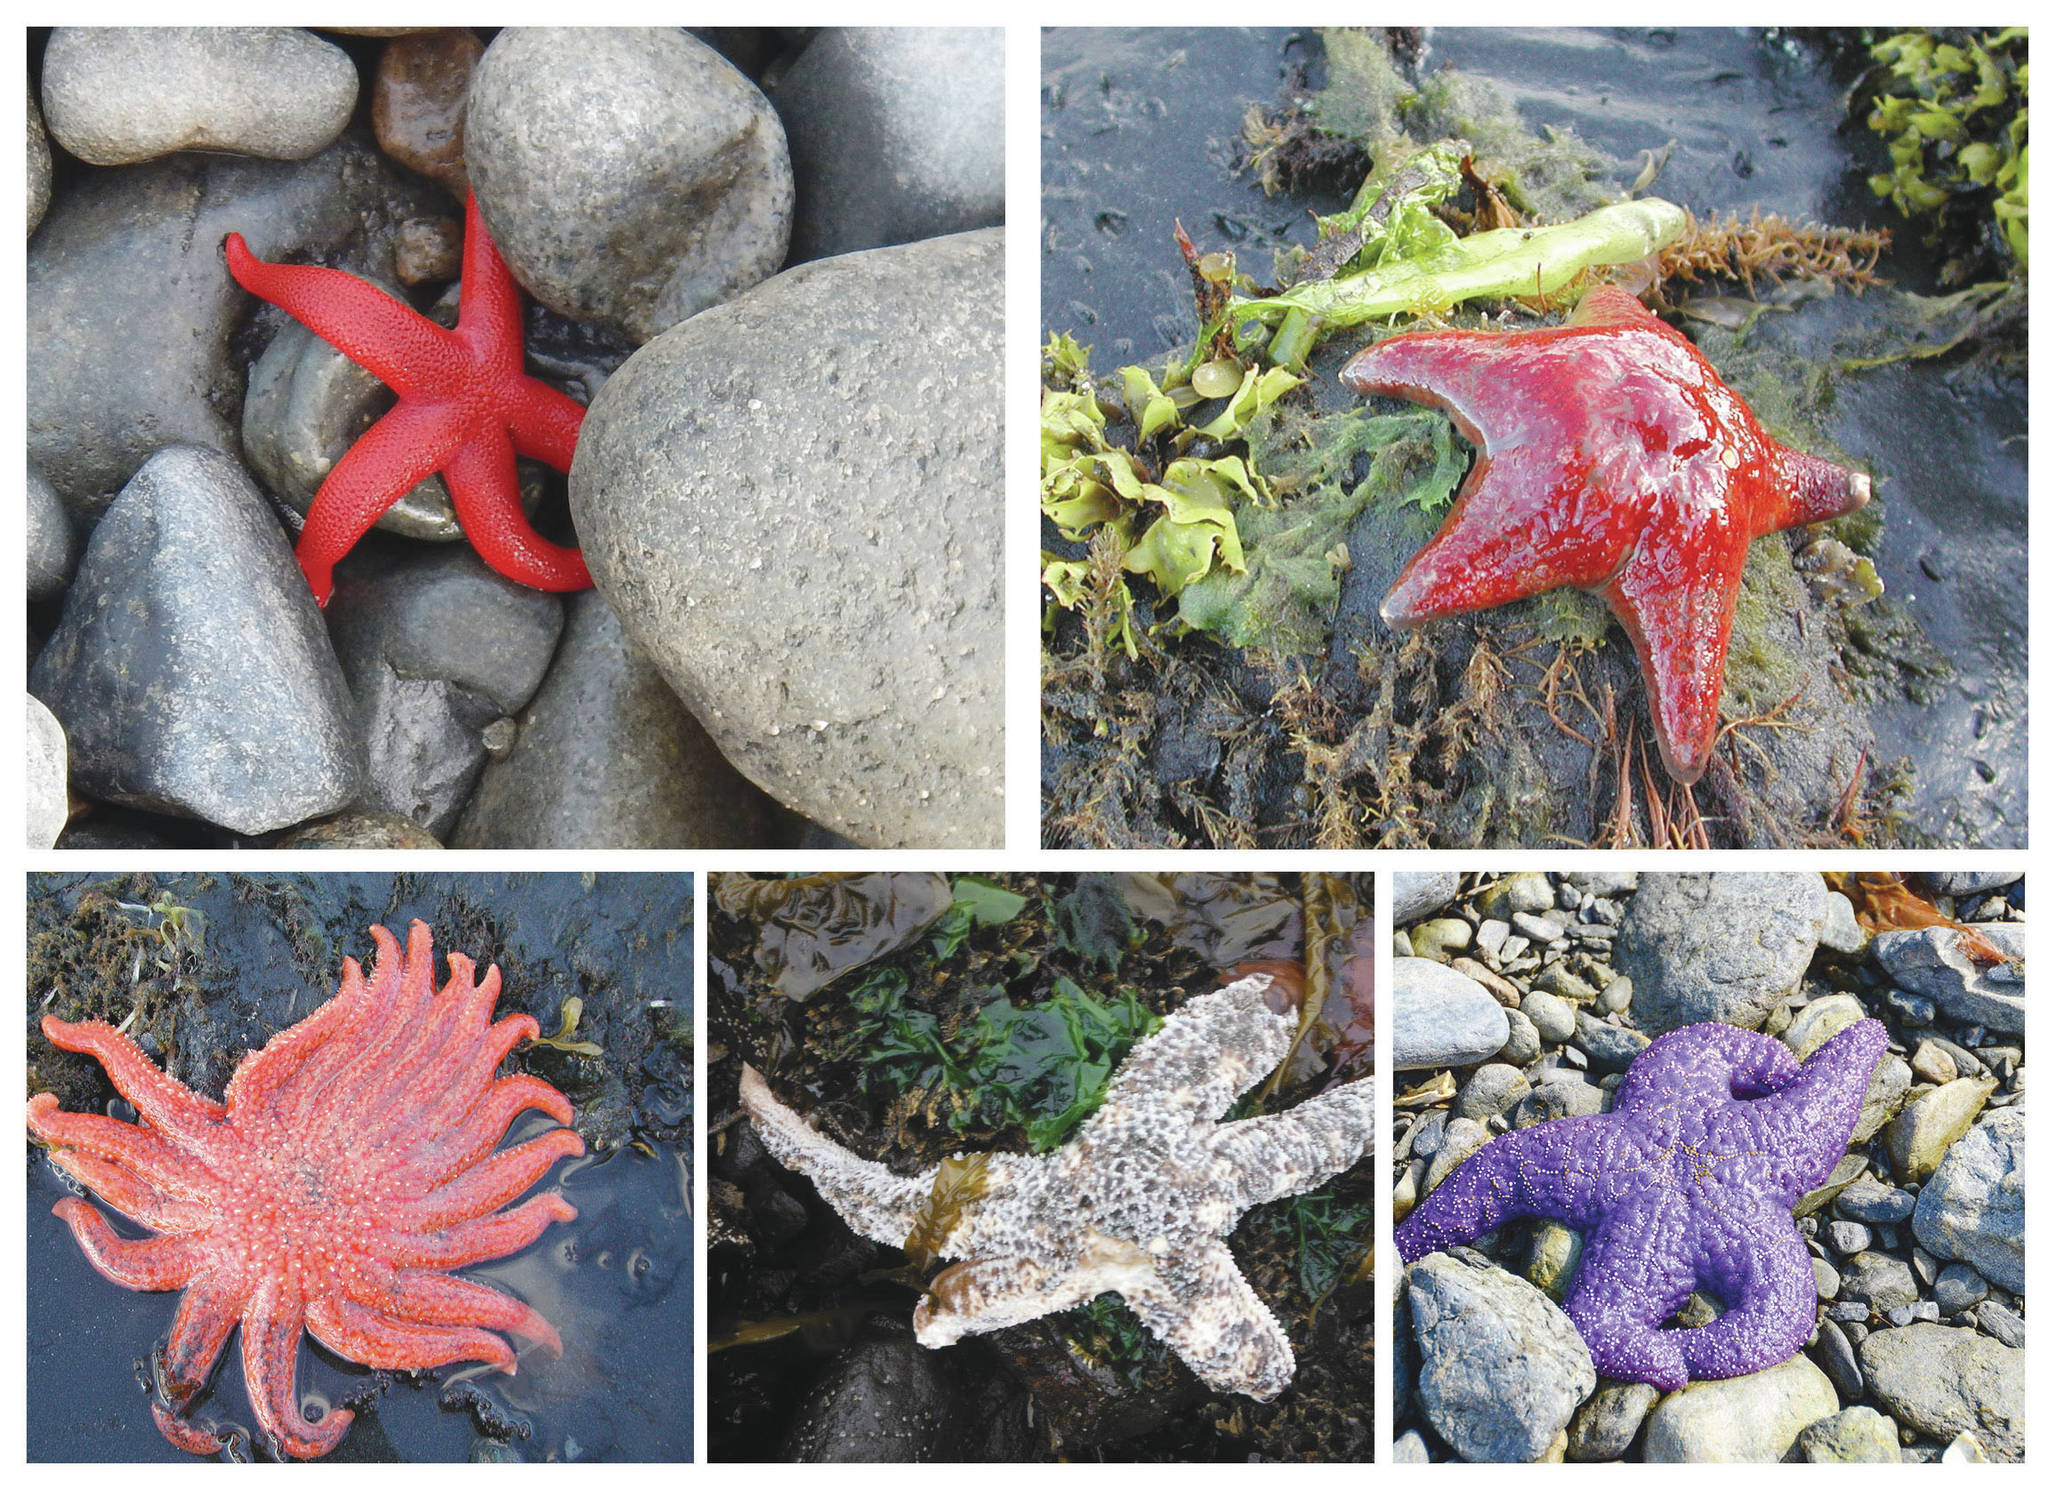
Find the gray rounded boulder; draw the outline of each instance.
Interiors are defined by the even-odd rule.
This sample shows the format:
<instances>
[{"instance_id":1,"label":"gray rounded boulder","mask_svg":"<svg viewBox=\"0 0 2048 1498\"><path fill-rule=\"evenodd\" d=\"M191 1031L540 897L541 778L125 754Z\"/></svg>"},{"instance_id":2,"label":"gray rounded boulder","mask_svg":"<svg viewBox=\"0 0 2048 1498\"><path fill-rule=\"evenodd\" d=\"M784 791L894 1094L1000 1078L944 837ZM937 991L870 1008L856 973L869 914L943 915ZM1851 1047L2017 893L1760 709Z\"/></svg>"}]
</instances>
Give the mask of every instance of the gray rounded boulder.
<instances>
[{"instance_id":1,"label":"gray rounded boulder","mask_svg":"<svg viewBox=\"0 0 2048 1498\"><path fill-rule=\"evenodd\" d=\"M587 563L609 603L732 763L775 798L864 846L987 847L1003 843L1003 232L990 230L814 262L681 324L635 353L590 406L570 478L571 506Z\"/></svg>"},{"instance_id":2,"label":"gray rounded boulder","mask_svg":"<svg viewBox=\"0 0 2048 1498\"><path fill-rule=\"evenodd\" d=\"M57 629L31 671L30 688L61 721L70 747L72 780L86 795L148 811L202 818L250 836L339 811L352 803L362 779L349 691L316 605L268 506L238 465L210 448L175 446L156 452L123 490L95 528Z\"/></svg>"},{"instance_id":3,"label":"gray rounded boulder","mask_svg":"<svg viewBox=\"0 0 2048 1498\"><path fill-rule=\"evenodd\" d=\"M1616 939L1613 966L1633 979L1632 1016L1639 1028L1654 1036L1688 1024L1710 1021L1750 1028L1758 1026L1776 1004L1798 990L1826 922L1826 888L1818 873L1726 873L1649 873L1642 876Z\"/></svg>"},{"instance_id":4,"label":"gray rounded boulder","mask_svg":"<svg viewBox=\"0 0 2048 1498\"><path fill-rule=\"evenodd\" d=\"M213 27L59 27L51 35L43 60L44 110L50 132L74 157L99 166L134 164L183 150L204 149L282 160L303 160L331 146L348 124L358 94L358 72L346 52L303 29L288 27Z\"/></svg>"},{"instance_id":5,"label":"gray rounded boulder","mask_svg":"<svg viewBox=\"0 0 2048 1498\"><path fill-rule=\"evenodd\" d=\"M684 318L736 295L773 274L783 264L795 189L782 124L757 87L709 46L674 28L507 28L494 40L475 69L466 103L465 152L469 179L492 235L519 282L543 304L571 318L597 322L641 344Z\"/></svg>"},{"instance_id":6,"label":"gray rounded boulder","mask_svg":"<svg viewBox=\"0 0 2048 1498\"><path fill-rule=\"evenodd\" d=\"M797 211L791 244L792 260L807 260L1001 224L1005 217L1004 32L1000 27L886 27L829 28L816 37L776 86L774 102L787 130L797 181Z\"/></svg>"}]
</instances>

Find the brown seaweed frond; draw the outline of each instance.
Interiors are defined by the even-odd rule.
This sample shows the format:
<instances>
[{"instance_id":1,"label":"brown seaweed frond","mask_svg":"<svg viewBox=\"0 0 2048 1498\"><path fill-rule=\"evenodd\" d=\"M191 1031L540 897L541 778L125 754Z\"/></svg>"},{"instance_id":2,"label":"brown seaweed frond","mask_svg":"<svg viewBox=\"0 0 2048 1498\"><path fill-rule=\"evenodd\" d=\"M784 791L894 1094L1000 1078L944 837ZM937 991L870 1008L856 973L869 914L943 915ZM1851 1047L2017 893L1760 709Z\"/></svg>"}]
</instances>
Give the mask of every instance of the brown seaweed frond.
<instances>
[{"instance_id":1,"label":"brown seaweed frond","mask_svg":"<svg viewBox=\"0 0 2048 1498\"><path fill-rule=\"evenodd\" d=\"M1712 278L1739 279L1752 295L1759 276L1776 285L1795 278L1829 281L1859 293L1871 286L1889 284L1874 274L1877 259L1890 242L1890 231L1796 223L1778 214L1764 214L1754 208L1746 221L1731 215L1725 222L1717 212L1702 224L1689 214L1686 231L1656 257L1660 278L1695 282Z\"/></svg>"}]
</instances>

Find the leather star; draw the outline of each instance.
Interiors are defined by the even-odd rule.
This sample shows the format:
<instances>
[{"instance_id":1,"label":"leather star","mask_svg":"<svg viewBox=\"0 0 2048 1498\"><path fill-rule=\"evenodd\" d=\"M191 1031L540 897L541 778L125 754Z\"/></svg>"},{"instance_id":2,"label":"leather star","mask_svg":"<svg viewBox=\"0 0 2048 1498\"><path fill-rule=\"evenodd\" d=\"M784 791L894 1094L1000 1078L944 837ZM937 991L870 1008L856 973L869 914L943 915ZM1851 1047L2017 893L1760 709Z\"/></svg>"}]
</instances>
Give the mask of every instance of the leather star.
<instances>
[{"instance_id":1,"label":"leather star","mask_svg":"<svg viewBox=\"0 0 2048 1498\"><path fill-rule=\"evenodd\" d=\"M1845 1151L1888 1037L1882 1022L1864 1019L1831 1038L1802 1066L1782 1042L1738 1027L1705 1022L1674 1030L1648 1047L1630 1067L1609 1114L1560 1119L1509 1132L1472 1154L1396 1227L1395 1242L1404 1262L1475 1239L1515 1217L1551 1218L1587 1235L1564 1309L1582 1335L1598 1371L1614 1379L1676 1390L1693 1378L1728 1378L1774 1366L1799 1351L1815 1324L1817 1297L1809 1253L1790 1212L1794 1203L1824 1182ZM1697 1329L1661 1329L1697 1288L1726 1307L1717 1320Z\"/></svg>"},{"instance_id":2,"label":"leather star","mask_svg":"<svg viewBox=\"0 0 2048 1498\"><path fill-rule=\"evenodd\" d=\"M241 234L228 234L224 247L230 272L247 291L275 304L397 391L400 400L357 441L326 476L309 508L297 548L298 561L322 607L333 593L332 569L388 508L430 473L442 472L464 533L483 559L501 574L539 590L572 591L592 586L580 552L549 543L534 532L521 506L515 452L566 472L573 457L584 411L574 400L524 372L521 292L497 251L472 193L468 200L458 323L446 330L383 291L341 270L267 263L250 252Z\"/></svg>"},{"instance_id":3,"label":"leather star","mask_svg":"<svg viewBox=\"0 0 2048 1498\"><path fill-rule=\"evenodd\" d=\"M1261 997L1271 980L1262 974L1193 999L1133 1049L1111 1079L1104 1102L1072 1141L1051 1155L956 1156L915 1176L900 1176L822 1136L772 1094L751 1067L743 1069L740 1093L758 1135L777 1161L810 1177L821 1195L859 1234L898 1247L915 1238L935 1258L959 1260L936 1277L912 1321L919 1342L934 1348L1084 1304L1106 1292L1118 1291L1142 1323L1212 1388L1270 1401L1292 1380L1295 1363L1282 1326L1237 1269L1226 1239L1250 1206L1311 1190L1372 1150L1372 1081L1337 1086L1284 1113L1220 1122L1235 1100L1285 1059L1294 1041L1294 1021L1271 1012Z\"/></svg>"},{"instance_id":4,"label":"leather star","mask_svg":"<svg viewBox=\"0 0 2048 1498\"><path fill-rule=\"evenodd\" d=\"M1723 672L1747 548L1756 536L1853 512L1871 497L1868 477L1775 442L1690 342L1617 287L1589 291L1565 325L1513 333L1455 330L1407 334L1381 341L1349 361L1340 378L1363 394L1394 394L1445 410L1480 454L1438 533L1401 572L1380 609L1394 627L1509 603L1562 585L1598 595L1622 623L1637 651L1665 764L1674 778L1689 785L1702 774L1717 737Z\"/></svg>"}]
</instances>

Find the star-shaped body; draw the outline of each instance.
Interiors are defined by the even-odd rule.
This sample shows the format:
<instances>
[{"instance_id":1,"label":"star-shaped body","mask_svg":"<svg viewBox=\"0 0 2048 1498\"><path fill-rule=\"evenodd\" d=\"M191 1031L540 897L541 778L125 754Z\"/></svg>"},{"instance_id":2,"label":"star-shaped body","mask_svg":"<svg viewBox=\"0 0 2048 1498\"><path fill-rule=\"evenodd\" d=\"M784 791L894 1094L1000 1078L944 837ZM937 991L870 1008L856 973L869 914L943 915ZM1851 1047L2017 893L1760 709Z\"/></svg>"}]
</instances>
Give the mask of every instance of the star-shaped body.
<instances>
[{"instance_id":1,"label":"star-shaped body","mask_svg":"<svg viewBox=\"0 0 2048 1498\"><path fill-rule=\"evenodd\" d=\"M337 996L238 1064L221 1105L193 1092L152 1064L136 1043L103 1022L42 1021L53 1045L95 1056L142 1122L62 1111L51 1093L30 1099L27 1124L57 1168L155 1236L121 1238L88 1202L69 1197L54 1207L99 1273L130 1290L184 1290L158 1374L157 1426L172 1443L200 1455L220 1450L220 1436L186 1417L238 1322L247 1392L261 1428L286 1454L306 1459L332 1451L354 1416L344 1408L307 1421L296 1396L295 1362L302 1327L341 1357L373 1368L419 1370L473 1358L512 1372L517 1361L503 1331L561 1353L560 1338L547 1320L515 1297L442 1271L516 1252L576 1211L548 1192L501 1211L562 1157L583 1154L580 1135L565 1127L493 1154L511 1121L530 1108L571 1123L572 1106L557 1090L528 1075L494 1076L510 1049L539 1035L536 1020L520 1013L490 1025L500 980L494 965L477 984L469 958L449 953L450 982L435 991L430 928L415 921L404 958L385 929L372 927L379 954L369 981L349 957Z\"/></svg>"},{"instance_id":2,"label":"star-shaped body","mask_svg":"<svg viewBox=\"0 0 2048 1498\"><path fill-rule=\"evenodd\" d=\"M1610 1113L1535 1124L1494 1139L1459 1166L1395 1230L1395 1244L1405 1262L1475 1239L1512 1218L1548 1217L1587 1235L1565 1309L1583 1337L1600 1374L1675 1390L1694 1378L1728 1378L1774 1366L1800 1350L1816 1322L1816 1289L1808 1250L1790 1212L1794 1202L1824 1182L1845 1151L1888 1036L1881 1022L1864 1019L1831 1038L1802 1066L1782 1042L1744 1029L1709 1022L1683 1027L1657 1040L1631 1064ZM1700 1329L1661 1329L1697 1288L1726 1307L1717 1319Z\"/></svg>"},{"instance_id":3,"label":"star-shaped body","mask_svg":"<svg viewBox=\"0 0 2048 1498\"><path fill-rule=\"evenodd\" d=\"M751 1067L742 1072L741 1095L756 1130L777 1161L810 1177L822 1196L857 1232L900 1247L944 1205L933 1256L958 1261L937 1276L912 1318L918 1341L933 1348L1084 1304L1111 1290L1119 1293L1144 1325L1214 1389L1270 1400L1292 1380L1295 1362L1282 1326L1238 1271L1226 1241L1242 1214L1256 1204L1311 1190L1373 1148L1372 1081L1337 1086L1283 1114L1220 1123L1235 1100L1287 1057L1296 1026L1261 1000L1270 979L1260 975L1193 999L1132 1050L1112 1078L1103 1105L1064 1148L1043 1156L954 1157L981 1178L947 1202L944 1166L901 1177L821 1136L774 1096Z\"/></svg>"},{"instance_id":4,"label":"star-shaped body","mask_svg":"<svg viewBox=\"0 0 2048 1498\"><path fill-rule=\"evenodd\" d=\"M1617 287L1589 291L1565 325L1518 332L1455 330L1406 334L1377 343L1348 362L1340 378L1363 394L1391 394L1445 409L1480 454L1436 536L1408 563L1381 604L1382 616L1395 627L1501 605L1567 584L1595 593L1622 623L1636 647L1664 760L1674 778L1689 784L1701 776L1716 741L1724 667L1746 552L1754 537L1858 510L1871 497L1868 477L1773 441L1692 344Z\"/></svg>"},{"instance_id":5,"label":"star-shaped body","mask_svg":"<svg viewBox=\"0 0 2048 1498\"><path fill-rule=\"evenodd\" d=\"M458 324L447 330L371 284L336 269L267 263L252 254L240 234L227 235L225 250L230 273L247 291L280 307L396 391L400 400L357 441L326 476L309 508L296 551L300 565L323 608L332 594L332 568L397 500L430 474L442 472L466 537L490 566L515 581L543 590L572 591L592 586L580 552L552 544L534 533L521 504L515 453L568 472L585 412L574 400L525 373L520 291L495 246L472 193L468 201Z\"/></svg>"}]
</instances>

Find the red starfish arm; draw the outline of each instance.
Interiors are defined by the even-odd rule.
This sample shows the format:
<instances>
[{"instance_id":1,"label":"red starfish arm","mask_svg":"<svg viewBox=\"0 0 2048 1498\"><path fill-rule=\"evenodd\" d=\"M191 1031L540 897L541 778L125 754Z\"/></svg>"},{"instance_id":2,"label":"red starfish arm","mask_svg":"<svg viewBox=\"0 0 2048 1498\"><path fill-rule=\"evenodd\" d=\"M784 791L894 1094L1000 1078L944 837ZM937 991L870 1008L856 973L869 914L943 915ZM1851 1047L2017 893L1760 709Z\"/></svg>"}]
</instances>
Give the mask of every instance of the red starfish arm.
<instances>
[{"instance_id":1,"label":"red starfish arm","mask_svg":"<svg viewBox=\"0 0 2048 1498\"><path fill-rule=\"evenodd\" d=\"M427 1270L409 1270L398 1274L397 1314L405 1320L427 1322L445 1326L474 1326L508 1332L538 1344L559 1357L562 1351L559 1335L545 1317L519 1299L476 1282Z\"/></svg>"},{"instance_id":2,"label":"red starfish arm","mask_svg":"<svg viewBox=\"0 0 2048 1498\"><path fill-rule=\"evenodd\" d=\"M278 1092L284 1133L287 1137L318 1127L323 1114L359 1114L363 1096L380 1082L386 1061L407 1033L425 1018L432 1000L431 986L408 990L411 955L402 958L395 939L381 926L369 928L378 949L367 984L344 1029L336 1033L333 1044L322 1046Z\"/></svg>"},{"instance_id":3,"label":"red starfish arm","mask_svg":"<svg viewBox=\"0 0 2048 1498\"><path fill-rule=\"evenodd\" d=\"M458 337L372 284L340 270L265 262L250 252L241 234L229 234L225 243L227 264L235 280L249 292L277 306L402 395L446 393L466 368L466 356Z\"/></svg>"},{"instance_id":4,"label":"red starfish arm","mask_svg":"<svg viewBox=\"0 0 2048 1498\"><path fill-rule=\"evenodd\" d=\"M1780 473L1780 482L1766 493L1776 502L1768 514L1752 513L1752 528L1756 534L1835 518L1862 508L1872 496L1869 477L1823 459L1772 441L1768 443Z\"/></svg>"},{"instance_id":5,"label":"red starfish arm","mask_svg":"<svg viewBox=\"0 0 2048 1498\"><path fill-rule=\"evenodd\" d=\"M495 244L473 192L466 197L461 298L458 327L472 347L488 355L509 356L512 374L522 372L523 321L520 289Z\"/></svg>"},{"instance_id":6,"label":"red starfish arm","mask_svg":"<svg viewBox=\"0 0 2048 1498\"><path fill-rule=\"evenodd\" d=\"M379 1231L370 1237L371 1249L397 1269L450 1269L512 1254L534 1242L553 1223L575 1220L576 1210L556 1193L543 1193L506 1211L431 1233Z\"/></svg>"},{"instance_id":7,"label":"red starfish arm","mask_svg":"<svg viewBox=\"0 0 2048 1498\"><path fill-rule=\"evenodd\" d=\"M178 1147L163 1134L99 1114L66 1112L52 1093L34 1096L28 1103L28 1130L56 1154L87 1155L121 1163L159 1185L190 1196L216 1181L214 1175L197 1156Z\"/></svg>"},{"instance_id":8,"label":"red starfish arm","mask_svg":"<svg viewBox=\"0 0 2048 1498\"><path fill-rule=\"evenodd\" d=\"M352 1108L361 1116L382 1121L382 1137L374 1143L379 1150L415 1135L414 1120L448 1098L463 1083L472 1048L482 1039L500 987L496 967L491 967L482 986L472 983L473 965L464 954L450 953L451 981L437 992L432 989L431 938L424 923L415 921L404 982L418 1004L389 1028L366 1084L353 1097ZM494 1055L483 1075L486 1079L500 1057ZM514 1025L514 1033L524 1039L529 1031ZM473 1097L476 1088L472 1083L462 1097Z\"/></svg>"},{"instance_id":9,"label":"red starfish arm","mask_svg":"<svg viewBox=\"0 0 2048 1498\"><path fill-rule=\"evenodd\" d=\"M181 1299L161 1365L160 1383L165 1396L180 1413L203 1389L229 1337L239 1321L247 1290L243 1280L217 1269L197 1277Z\"/></svg>"},{"instance_id":10,"label":"red starfish arm","mask_svg":"<svg viewBox=\"0 0 2048 1498\"><path fill-rule=\"evenodd\" d=\"M1724 526L1711 531L1701 528L1645 534L1635 554L1598 594L1621 622L1635 645L1663 758L1673 779L1692 785L1704 771L1718 736L1723 673L1749 537Z\"/></svg>"},{"instance_id":11,"label":"red starfish arm","mask_svg":"<svg viewBox=\"0 0 2048 1498\"><path fill-rule=\"evenodd\" d=\"M386 1168L385 1179L393 1190L404 1192L425 1192L446 1183L487 1155L518 1116L529 1109L544 1112L566 1126L573 1123L574 1108L558 1090L536 1077L520 1074L499 1079L452 1125L433 1115L403 1119L397 1127L408 1141L403 1154Z\"/></svg>"},{"instance_id":12,"label":"red starfish arm","mask_svg":"<svg viewBox=\"0 0 2048 1498\"><path fill-rule=\"evenodd\" d=\"M522 377L517 399L507 413L509 436L516 453L542 462L566 474L571 468L585 409L563 393L533 377Z\"/></svg>"},{"instance_id":13,"label":"red starfish arm","mask_svg":"<svg viewBox=\"0 0 2048 1498\"><path fill-rule=\"evenodd\" d=\"M504 433L481 433L451 457L445 467L445 476L458 518L469 541L493 568L515 581L545 591L577 591L593 585L579 550L557 546L541 538L528 523L521 505L513 447Z\"/></svg>"},{"instance_id":14,"label":"red starfish arm","mask_svg":"<svg viewBox=\"0 0 2048 1498\"><path fill-rule=\"evenodd\" d=\"M246 1053L230 1079L224 1098L230 1116L270 1109L274 1100L288 1095L295 1081L311 1081L308 1070L317 1066L319 1056L328 1041L348 1028L367 1001L367 986L354 957L344 957L342 982L334 998L291 1027L275 1035L258 1051Z\"/></svg>"},{"instance_id":15,"label":"red starfish arm","mask_svg":"<svg viewBox=\"0 0 2048 1498\"><path fill-rule=\"evenodd\" d=\"M98 1156L60 1149L51 1151L52 1163L126 1218L157 1234L182 1234L203 1230L214 1217L216 1209L206 1203L195 1190L182 1199L167 1193L154 1182L122 1164Z\"/></svg>"},{"instance_id":16,"label":"red starfish arm","mask_svg":"<svg viewBox=\"0 0 2048 1498\"><path fill-rule=\"evenodd\" d=\"M75 1198L67 1198L53 1206L53 1212L69 1226L86 1258L105 1278L130 1290L160 1291L183 1288L206 1269L206 1255L196 1239L184 1236L155 1237L137 1240L120 1238L95 1208Z\"/></svg>"},{"instance_id":17,"label":"red starfish arm","mask_svg":"<svg viewBox=\"0 0 2048 1498\"><path fill-rule=\"evenodd\" d=\"M46 1015L41 1022L44 1035L63 1050L89 1054L98 1060L118 1092L134 1106L144 1121L177 1143L203 1154L225 1112L223 1107L189 1089L154 1064L134 1041L103 1021L68 1022Z\"/></svg>"},{"instance_id":18,"label":"red starfish arm","mask_svg":"<svg viewBox=\"0 0 2048 1498\"><path fill-rule=\"evenodd\" d=\"M1670 1333L1690 1378L1725 1379L1779 1364L1802 1348L1816 1321L1817 1297L1811 1255L1795 1225L1787 1218L1776 1222L1750 1220L1715 1233L1718 1240L1697 1258L1704 1267L1699 1287L1719 1300L1726 1309L1707 1326Z\"/></svg>"},{"instance_id":19,"label":"red starfish arm","mask_svg":"<svg viewBox=\"0 0 2048 1498\"><path fill-rule=\"evenodd\" d=\"M505 1205L538 1180L558 1159L583 1155L585 1145L575 1130L558 1129L489 1157L441 1188L405 1203L394 1203L385 1219L388 1226L403 1231L426 1232L446 1227Z\"/></svg>"},{"instance_id":20,"label":"red starfish arm","mask_svg":"<svg viewBox=\"0 0 2048 1498\"><path fill-rule=\"evenodd\" d=\"M1507 335L1475 329L1405 334L1377 343L1348 361L1339 378L1363 395L1390 395L1445 411L1468 442L1484 451L1526 446L1540 450L1555 449L1599 415L1588 405L1589 391L1627 375L1627 363L1584 333L1560 327Z\"/></svg>"},{"instance_id":21,"label":"red starfish arm","mask_svg":"<svg viewBox=\"0 0 2048 1498\"><path fill-rule=\"evenodd\" d=\"M1533 448L1506 448L1477 458L1463 491L1434 537L1403 569L1381 604L1382 617L1396 627L1510 603L1559 586L1591 587L1614 573L1635 536L1625 517L1603 509L1584 472L1560 464L1553 456Z\"/></svg>"},{"instance_id":22,"label":"red starfish arm","mask_svg":"<svg viewBox=\"0 0 2048 1498\"><path fill-rule=\"evenodd\" d=\"M160 1433L172 1444L189 1453L202 1456L214 1455L223 1449L223 1441L213 1430L190 1423L159 1405L153 1404L150 1410Z\"/></svg>"},{"instance_id":23,"label":"red starfish arm","mask_svg":"<svg viewBox=\"0 0 2048 1498\"><path fill-rule=\"evenodd\" d=\"M510 1345L488 1332L412 1325L347 1300L316 1300L307 1306L307 1327L319 1341L341 1357L375 1368L424 1370L459 1361L477 1360L509 1371L517 1366Z\"/></svg>"},{"instance_id":24,"label":"red starfish arm","mask_svg":"<svg viewBox=\"0 0 2048 1498\"><path fill-rule=\"evenodd\" d=\"M401 401L345 453L322 483L307 514L296 555L318 603L324 608L333 593L332 568L396 501L427 475L447 466L467 435L464 412L452 402Z\"/></svg>"},{"instance_id":25,"label":"red starfish arm","mask_svg":"<svg viewBox=\"0 0 2048 1498\"><path fill-rule=\"evenodd\" d=\"M258 1281L243 1315L241 1340L246 1388L258 1426L275 1437L283 1450L296 1459L312 1459L333 1450L354 1417L347 1409L331 1409L319 1422L307 1422L302 1415L295 1382L297 1352L304 1321L304 1304L295 1278L288 1276Z\"/></svg>"}]
</instances>

